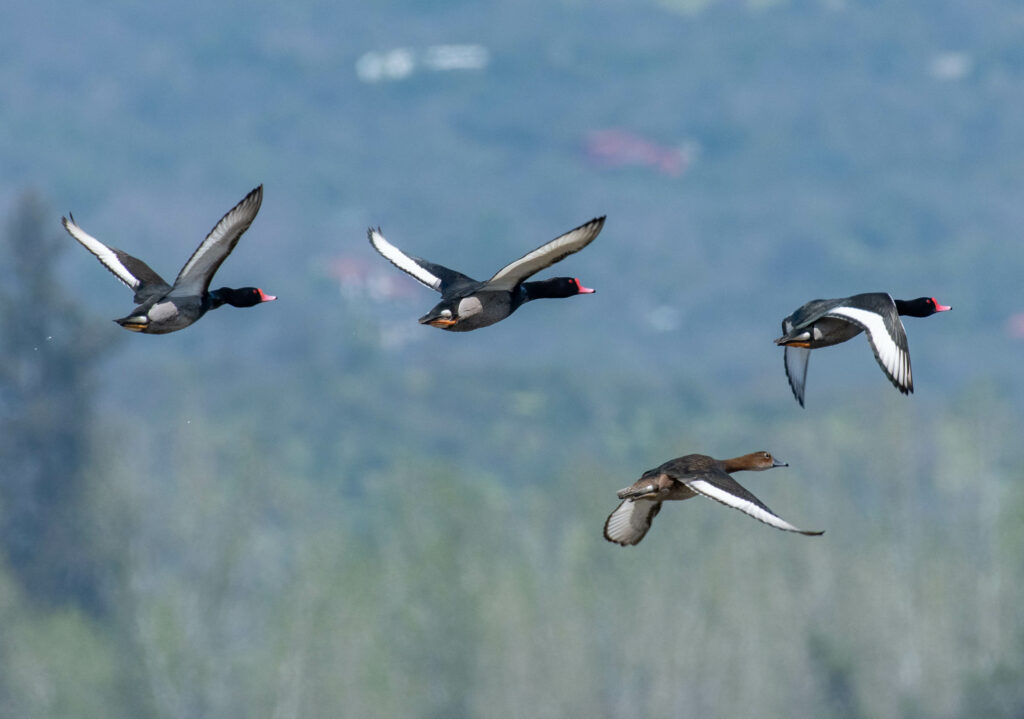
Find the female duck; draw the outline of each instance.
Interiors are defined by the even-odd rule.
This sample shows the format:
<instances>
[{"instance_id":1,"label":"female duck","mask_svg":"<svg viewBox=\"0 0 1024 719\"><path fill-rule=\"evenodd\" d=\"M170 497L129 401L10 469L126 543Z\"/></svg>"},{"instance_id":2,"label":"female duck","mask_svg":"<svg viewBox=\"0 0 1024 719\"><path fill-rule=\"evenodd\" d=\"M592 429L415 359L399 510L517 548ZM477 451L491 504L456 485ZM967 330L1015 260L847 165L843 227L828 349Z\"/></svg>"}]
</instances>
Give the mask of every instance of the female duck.
<instances>
[{"instance_id":1,"label":"female duck","mask_svg":"<svg viewBox=\"0 0 1024 719\"><path fill-rule=\"evenodd\" d=\"M194 323L209 310L228 304L237 307L249 307L277 299L256 287L208 289L213 276L255 218L262 202L262 185L253 190L218 222L180 271L173 285L168 284L144 262L118 249L107 246L81 229L72 216L61 219L67 232L98 258L101 263L134 292L137 306L130 315L113 321L132 331L154 334L162 334L180 330Z\"/></svg>"},{"instance_id":2,"label":"female duck","mask_svg":"<svg viewBox=\"0 0 1024 719\"><path fill-rule=\"evenodd\" d=\"M779 529L809 535L821 535L824 531L807 531L799 529L777 516L762 502L730 476L733 471L760 471L788 465L776 459L768 452L763 451L725 460L717 460L705 455L693 454L674 459L646 472L632 485L618 492L618 497L623 500L607 519L604 526L604 536L606 540L625 546L638 544L649 530L664 501L685 500L700 494L741 511L763 522Z\"/></svg>"},{"instance_id":3,"label":"female duck","mask_svg":"<svg viewBox=\"0 0 1024 719\"><path fill-rule=\"evenodd\" d=\"M595 292L583 286L578 279L563 277L534 282L524 282L530 276L587 246L600 232L606 219L602 215L549 242L506 266L485 282L480 282L451 269L404 253L385 239L379 230L369 229L368 236L371 244L382 256L426 286L441 293L441 302L419 319L420 323L455 332L469 331L490 325L506 318L527 301L542 298L560 298Z\"/></svg>"},{"instance_id":4,"label":"female duck","mask_svg":"<svg viewBox=\"0 0 1024 719\"><path fill-rule=\"evenodd\" d=\"M787 376L794 395L800 405L804 406L805 383L810 350L842 343L865 331L878 364L895 387L905 394L914 392L907 339L900 316L927 317L953 308L938 303L934 298L924 297L909 301L895 300L886 292L860 294L845 298L808 302L782 321L783 336L775 340L776 345L785 346L784 361Z\"/></svg>"}]
</instances>

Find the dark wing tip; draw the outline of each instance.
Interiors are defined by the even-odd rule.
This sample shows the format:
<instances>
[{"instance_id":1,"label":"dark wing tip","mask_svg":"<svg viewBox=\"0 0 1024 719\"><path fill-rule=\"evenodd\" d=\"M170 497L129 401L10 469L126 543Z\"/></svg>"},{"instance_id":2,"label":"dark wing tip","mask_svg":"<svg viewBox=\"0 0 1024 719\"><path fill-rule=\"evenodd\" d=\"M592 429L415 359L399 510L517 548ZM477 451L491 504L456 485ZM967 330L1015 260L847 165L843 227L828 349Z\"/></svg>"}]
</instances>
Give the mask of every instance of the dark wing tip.
<instances>
[{"instance_id":1,"label":"dark wing tip","mask_svg":"<svg viewBox=\"0 0 1024 719\"><path fill-rule=\"evenodd\" d=\"M814 531L808 530L800 530L800 534L807 536L820 536L824 534L825 530Z\"/></svg>"},{"instance_id":2,"label":"dark wing tip","mask_svg":"<svg viewBox=\"0 0 1024 719\"><path fill-rule=\"evenodd\" d=\"M580 230L587 229L593 229L595 233L595 236L601 232L606 219L606 215L595 217L590 220L583 223L569 231L567 234Z\"/></svg>"},{"instance_id":3,"label":"dark wing tip","mask_svg":"<svg viewBox=\"0 0 1024 719\"><path fill-rule=\"evenodd\" d=\"M263 184L259 184L258 186L254 188L243 198L242 202L250 201L253 199L258 198L261 202L263 193Z\"/></svg>"},{"instance_id":4,"label":"dark wing tip","mask_svg":"<svg viewBox=\"0 0 1024 719\"><path fill-rule=\"evenodd\" d=\"M263 197L263 184L260 184L248 193L238 204L235 208L249 204L255 204L258 211L261 206ZM230 211L225 214L230 214Z\"/></svg>"},{"instance_id":5,"label":"dark wing tip","mask_svg":"<svg viewBox=\"0 0 1024 719\"><path fill-rule=\"evenodd\" d=\"M607 518L603 526L603 536L605 540L617 544L621 544L621 542L610 537L608 533L608 526L611 520L611 518L618 509L617 507Z\"/></svg>"},{"instance_id":6,"label":"dark wing tip","mask_svg":"<svg viewBox=\"0 0 1024 719\"><path fill-rule=\"evenodd\" d=\"M792 380L790 382L790 386L794 397L798 402L801 408L805 408L804 396L796 391L798 390L793 386Z\"/></svg>"}]
</instances>

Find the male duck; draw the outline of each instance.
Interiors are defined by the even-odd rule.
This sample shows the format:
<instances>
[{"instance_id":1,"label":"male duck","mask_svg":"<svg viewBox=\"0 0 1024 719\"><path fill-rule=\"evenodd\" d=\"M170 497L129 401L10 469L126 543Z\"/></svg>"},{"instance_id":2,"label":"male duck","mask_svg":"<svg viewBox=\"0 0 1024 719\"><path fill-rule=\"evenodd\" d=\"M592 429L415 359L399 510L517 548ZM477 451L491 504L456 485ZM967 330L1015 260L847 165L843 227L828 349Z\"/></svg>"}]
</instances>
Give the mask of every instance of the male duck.
<instances>
[{"instance_id":1,"label":"male duck","mask_svg":"<svg viewBox=\"0 0 1024 719\"><path fill-rule=\"evenodd\" d=\"M934 298L924 297L909 301L895 300L886 292L857 294L847 298L824 300L819 299L808 302L782 321L783 336L775 340L776 345L785 346L784 361L787 376L794 395L800 405L804 406L805 384L810 350L842 343L865 331L879 365L895 387L905 394L913 393L913 385L907 338L899 316L927 317L953 308L938 303Z\"/></svg>"},{"instance_id":2,"label":"male duck","mask_svg":"<svg viewBox=\"0 0 1024 719\"><path fill-rule=\"evenodd\" d=\"M602 215L545 244L506 266L485 282L480 282L451 269L404 253L385 239L379 229L368 229L369 241L382 256L426 286L441 293L441 302L419 319L420 323L451 331L469 331L490 325L506 318L526 302L540 298L560 298L595 292L582 285L578 279L565 277L533 282L524 282L530 276L587 246L600 232L606 219Z\"/></svg>"},{"instance_id":3,"label":"male duck","mask_svg":"<svg viewBox=\"0 0 1024 719\"><path fill-rule=\"evenodd\" d=\"M228 304L237 307L251 307L277 298L254 287L235 289L224 287L210 291L209 286L213 276L255 218L262 202L262 184L253 190L218 222L182 268L173 285L168 284L144 262L118 249L107 246L81 229L75 222L73 215L62 219L65 229L121 281L135 292L134 300L138 306L130 315L113 321L132 331L154 334L162 334L180 330L194 323L209 310Z\"/></svg>"},{"instance_id":4,"label":"male duck","mask_svg":"<svg viewBox=\"0 0 1024 719\"><path fill-rule=\"evenodd\" d=\"M604 526L604 536L606 540L625 546L639 544L650 528L653 520L660 510L663 501L685 500L700 494L741 511L763 522L779 529L814 536L823 534L823 531L807 531L799 529L777 516L762 502L729 475L733 472L747 470L758 471L788 465L776 459L768 452L764 451L724 460L717 460L706 455L692 454L674 459L644 473L638 481L617 493L622 502L608 517Z\"/></svg>"}]
</instances>

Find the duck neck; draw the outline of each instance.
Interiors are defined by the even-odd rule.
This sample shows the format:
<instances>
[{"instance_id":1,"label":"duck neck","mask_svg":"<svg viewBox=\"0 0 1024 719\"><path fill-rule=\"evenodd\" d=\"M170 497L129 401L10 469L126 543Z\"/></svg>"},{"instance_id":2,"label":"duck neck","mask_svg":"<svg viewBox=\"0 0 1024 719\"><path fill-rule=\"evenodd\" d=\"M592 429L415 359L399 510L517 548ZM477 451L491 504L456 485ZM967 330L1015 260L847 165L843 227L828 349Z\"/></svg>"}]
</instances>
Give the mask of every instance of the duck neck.
<instances>
[{"instance_id":1,"label":"duck neck","mask_svg":"<svg viewBox=\"0 0 1024 719\"><path fill-rule=\"evenodd\" d=\"M557 284L548 279L544 281L539 281L523 282L520 291L522 302L525 302L541 298L551 298L566 297L565 290Z\"/></svg>"},{"instance_id":2,"label":"duck neck","mask_svg":"<svg viewBox=\"0 0 1024 719\"><path fill-rule=\"evenodd\" d=\"M894 302L898 314L902 316L908 316L913 315L914 309L911 302L897 299Z\"/></svg>"},{"instance_id":3,"label":"duck neck","mask_svg":"<svg viewBox=\"0 0 1024 719\"><path fill-rule=\"evenodd\" d=\"M738 471L750 470L752 465L750 455L743 455L743 456L722 460L721 463L723 469L726 473L730 473Z\"/></svg>"},{"instance_id":4,"label":"duck neck","mask_svg":"<svg viewBox=\"0 0 1024 719\"><path fill-rule=\"evenodd\" d=\"M242 288L238 289L226 287L222 287L214 290L210 290L207 294L209 309L215 309L225 304L227 304L237 307L250 307L263 301L261 292L255 288Z\"/></svg>"},{"instance_id":5,"label":"duck neck","mask_svg":"<svg viewBox=\"0 0 1024 719\"><path fill-rule=\"evenodd\" d=\"M907 301L901 300L893 300L898 314L902 316L919 317L917 318L927 317L933 314L937 311L933 302L930 304L928 298L919 298L919 299Z\"/></svg>"},{"instance_id":6,"label":"duck neck","mask_svg":"<svg viewBox=\"0 0 1024 719\"><path fill-rule=\"evenodd\" d=\"M206 304L208 305L208 309L216 309L223 305L226 301L222 293L224 288L208 291L206 297Z\"/></svg>"},{"instance_id":7,"label":"duck neck","mask_svg":"<svg viewBox=\"0 0 1024 719\"><path fill-rule=\"evenodd\" d=\"M521 284L519 292L522 302L540 298L564 298L582 294L591 294L594 290L583 286L577 278L569 277L557 277L541 281L525 282Z\"/></svg>"}]
</instances>

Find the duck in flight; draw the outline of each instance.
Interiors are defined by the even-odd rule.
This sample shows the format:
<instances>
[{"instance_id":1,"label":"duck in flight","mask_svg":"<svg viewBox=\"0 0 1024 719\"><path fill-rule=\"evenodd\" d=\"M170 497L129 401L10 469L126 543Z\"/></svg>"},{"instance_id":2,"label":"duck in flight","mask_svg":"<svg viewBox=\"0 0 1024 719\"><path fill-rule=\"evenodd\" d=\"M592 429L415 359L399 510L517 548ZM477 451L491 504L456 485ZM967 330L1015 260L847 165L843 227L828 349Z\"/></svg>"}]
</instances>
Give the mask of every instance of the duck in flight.
<instances>
[{"instance_id":1,"label":"duck in flight","mask_svg":"<svg viewBox=\"0 0 1024 719\"><path fill-rule=\"evenodd\" d=\"M368 235L370 243L382 256L426 286L441 293L441 301L418 321L449 331L464 332L488 326L506 318L527 301L543 298L562 298L595 292L583 286L577 278L561 277L541 281L525 282L529 277L587 246L600 232L606 219L602 215L554 239L504 267L487 281L480 282L454 270L404 253L386 240L379 229L369 228Z\"/></svg>"},{"instance_id":2,"label":"duck in flight","mask_svg":"<svg viewBox=\"0 0 1024 719\"><path fill-rule=\"evenodd\" d=\"M167 283L144 262L118 249L107 246L81 229L71 215L61 220L68 233L93 254L102 264L135 293L134 300L138 306L127 317L113 320L128 330L153 334L164 334L182 329L194 323L209 310L228 304L237 307L249 307L277 299L256 287L208 289L213 276L255 218L262 201L262 184L245 197L218 222L182 268L173 285Z\"/></svg>"},{"instance_id":3,"label":"duck in flight","mask_svg":"<svg viewBox=\"0 0 1024 719\"><path fill-rule=\"evenodd\" d=\"M775 340L776 345L784 346L784 364L788 380L796 400L804 407L806 376L810 350L842 343L865 331L880 368L896 388L905 395L914 392L907 337L900 316L927 317L939 312L951 310L952 306L940 305L934 297L923 297L909 301L895 300L887 293L876 292L855 295L847 298L824 300L819 299L806 303L782 321L783 336Z\"/></svg>"},{"instance_id":4,"label":"duck in flight","mask_svg":"<svg viewBox=\"0 0 1024 719\"><path fill-rule=\"evenodd\" d=\"M777 516L762 502L734 479L730 473L744 470L759 471L789 465L774 458L769 452L763 451L721 461L702 454L691 454L668 461L656 468L647 471L631 486L621 490L617 494L622 501L606 520L604 527L604 539L624 546L637 544L644 538L664 501L686 500L699 494L741 511L763 522L779 529L814 536L820 535L824 532L801 530Z\"/></svg>"}]
</instances>

